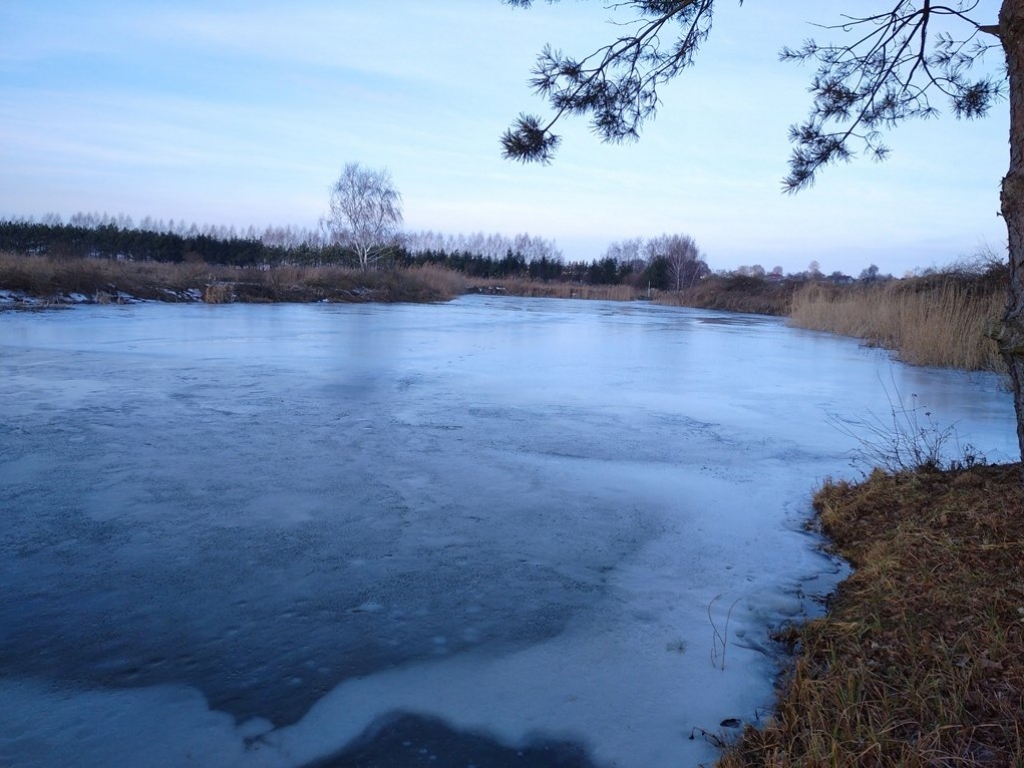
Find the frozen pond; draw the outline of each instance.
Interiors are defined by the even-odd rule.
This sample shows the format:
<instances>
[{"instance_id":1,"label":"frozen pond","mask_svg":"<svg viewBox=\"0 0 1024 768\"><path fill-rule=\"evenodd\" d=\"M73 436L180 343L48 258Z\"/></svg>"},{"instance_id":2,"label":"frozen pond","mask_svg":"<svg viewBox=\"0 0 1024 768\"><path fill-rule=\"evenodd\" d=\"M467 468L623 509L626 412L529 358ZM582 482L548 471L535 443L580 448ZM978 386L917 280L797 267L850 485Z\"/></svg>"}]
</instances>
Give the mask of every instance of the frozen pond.
<instances>
[{"instance_id":1,"label":"frozen pond","mask_svg":"<svg viewBox=\"0 0 1024 768\"><path fill-rule=\"evenodd\" d=\"M912 395L994 461L1010 459L1015 447L1011 401L991 377L904 367L850 340L794 330L773 319L633 304L467 297L445 305L146 305L0 314L0 763L22 766L362 766L692 766L715 759L715 749L692 729L719 733L726 718L754 721L772 699L773 660L766 655L768 627L814 608L800 596L828 588L836 568L801 531L812 491L825 476L854 475L847 458L855 441L827 424L828 419L887 415L893 390Z\"/></svg>"}]
</instances>

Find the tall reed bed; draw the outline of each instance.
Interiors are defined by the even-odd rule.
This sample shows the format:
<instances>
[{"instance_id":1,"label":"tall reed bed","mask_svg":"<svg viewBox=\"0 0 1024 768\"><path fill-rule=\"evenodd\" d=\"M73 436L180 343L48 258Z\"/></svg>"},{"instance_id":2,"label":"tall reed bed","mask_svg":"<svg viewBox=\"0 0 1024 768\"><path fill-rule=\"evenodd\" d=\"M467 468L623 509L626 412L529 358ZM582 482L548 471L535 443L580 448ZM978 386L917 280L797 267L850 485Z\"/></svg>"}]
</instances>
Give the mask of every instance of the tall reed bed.
<instances>
[{"instance_id":1,"label":"tall reed bed","mask_svg":"<svg viewBox=\"0 0 1024 768\"><path fill-rule=\"evenodd\" d=\"M823 283L810 283L794 294L789 322L794 326L862 338L871 344L895 350L900 359L912 364L952 367L970 370L1005 370L994 342L986 337L986 327L1001 315L1005 301L1005 288L996 280L957 275L942 275L929 277L853 286L835 286Z\"/></svg>"}]
</instances>

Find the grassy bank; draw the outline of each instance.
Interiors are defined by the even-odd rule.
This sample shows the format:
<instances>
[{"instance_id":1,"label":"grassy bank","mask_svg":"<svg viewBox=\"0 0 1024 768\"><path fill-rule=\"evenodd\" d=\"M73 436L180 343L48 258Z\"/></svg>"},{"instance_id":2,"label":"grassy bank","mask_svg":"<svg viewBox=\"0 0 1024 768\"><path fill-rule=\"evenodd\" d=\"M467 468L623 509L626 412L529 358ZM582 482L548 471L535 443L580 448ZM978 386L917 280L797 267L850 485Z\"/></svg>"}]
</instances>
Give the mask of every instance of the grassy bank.
<instances>
[{"instance_id":1,"label":"grassy bank","mask_svg":"<svg viewBox=\"0 0 1024 768\"><path fill-rule=\"evenodd\" d=\"M183 263L117 261L108 259L74 258L65 259L0 253L0 288L59 303L73 293L99 303L117 301L127 296L139 299L170 301L202 300L210 303L245 302L380 301L387 302L408 301L423 302L447 300L463 292L465 284L461 274L439 267L427 266L388 270L364 271L335 266L313 267L283 266L265 270Z\"/></svg>"},{"instance_id":2,"label":"grassy bank","mask_svg":"<svg viewBox=\"0 0 1024 768\"><path fill-rule=\"evenodd\" d=\"M765 279L739 275L726 276L714 275L702 280L694 286L678 291L651 290L626 283L611 285L568 282L548 282L523 278L488 279L482 278L466 278L469 291L530 297L571 298L623 301L650 299L655 303L666 305L771 315L787 315L798 283L793 281L770 281Z\"/></svg>"},{"instance_id":3,"label":"grassy bank","mask_svg":"<svg viewBox=\"0 0 1024 768\"><path fill-rule=\"evenodd\" d=\"M782 316L789 314L794 293L801 283L797 281L771 281L766 279L740 275L713 275L702 280L695 285L678 292L661 292L653 298L655 302L667 305L748 313Z\"/></svg>"},{"instance_id":4,"label":"grassy bank","mask_svg":"<svg viewBox=\"0 0 1024 768\"><path fill-rule=\"evenodd\" d=\"M865 339L868 343L896 351L899 358L911 364L944 366L972 370L1004 370L995 343L985 336L986 325L1001 316L1005 302L1006 278L996 269L982 275L949 274L877 283L840 286L815 282L804 287L793 296L790 321L795 326Z\"/></svg>"},{"instance_id":5,"label":"grassy bank","mask_svg":"<svg viewBox=\"0 0 1024 768\"><path fill-rule=\"evenodd\" d=\"M629 301L647 297L647 292L627 284L615 285L596 285L536 280L525 278L485 278L467 277L467 290L471 292L498 295L549 298L575 298L595 300Z\"/></svg>"},{"instance_id":6,"label":"grassy bank","mask_svg":"<svg viewBox=\"0 0 1024 768\"><path fill-rule=\"evenodd\" d=\"M775 715L761 731L749 728L719 762L720 768L850 766L921 768L1024 765L1024 500L1020 464L946 471L926 470L888 474L877 471L862 484L827 483L814 499L824 533L855 569L830 602L828 615L791 631L799 650L794 667L782 683Z\"/></svg>"}]
</instances>

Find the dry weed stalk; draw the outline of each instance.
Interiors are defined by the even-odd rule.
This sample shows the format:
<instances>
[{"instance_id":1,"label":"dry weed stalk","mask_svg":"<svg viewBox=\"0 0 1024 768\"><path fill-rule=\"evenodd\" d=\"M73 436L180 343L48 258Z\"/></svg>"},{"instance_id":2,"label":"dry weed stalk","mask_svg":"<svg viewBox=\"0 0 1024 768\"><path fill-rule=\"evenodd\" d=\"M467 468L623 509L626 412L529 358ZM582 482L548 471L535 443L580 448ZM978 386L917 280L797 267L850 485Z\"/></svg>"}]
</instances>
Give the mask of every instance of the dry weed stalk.
<instances>
[{"instance_id":1,"label":"dry weed stalk","mask_svg":"<svg viewBox=\"0 0 1024 768\"><path fill-rule=\"evenodd\" d=\"M730 621L733 610L739 602L739 597L731 604L727 612L723 628L720 632L712 614L713 605L723 596L717 594L710 602L707 610L709 621L713 629L712 644L710 655L712 666L724 672L726 664L726 653Z\"/></svg>"}]
</instances>

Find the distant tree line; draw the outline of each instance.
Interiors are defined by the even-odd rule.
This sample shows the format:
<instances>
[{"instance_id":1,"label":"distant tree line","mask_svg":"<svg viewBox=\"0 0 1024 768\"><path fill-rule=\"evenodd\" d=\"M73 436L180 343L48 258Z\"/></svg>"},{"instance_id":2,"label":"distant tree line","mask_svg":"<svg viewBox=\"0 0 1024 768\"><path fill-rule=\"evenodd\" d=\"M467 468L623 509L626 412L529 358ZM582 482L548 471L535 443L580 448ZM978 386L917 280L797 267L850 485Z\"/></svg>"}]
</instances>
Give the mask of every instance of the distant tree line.
<instances>
[{"instance_id":1,"label":"distant tree line","mask_svg":"<svg viewBox=\"0 0 1024 768\"><path fill-rule=\"evenodd\" d=\"M136 226L130 217L78 213L65 222L53 214L39 219L9 219L0 221L0 250L65 258L110 258L119 260L204 263L253 268L265 268L283 264L314 265L338 264L354 266L360 264L360 254L319 229L269 226L263 230L213 226L146 217ZM601 258L588 261L565 261L555 242L526 234L510 237L498 234L446 235L429 231L407 234L381 258L381 263L408 266L438 264L474 277L489 279L517 278L599 285L630 284L645 288L670 289L686 286L710 273L691 237L677 235L613 244Z\"/></svg>"},{"instance_id":2,"label":"distant tree line","mask_svg":"<svg viewBox=\"0 0 1024 768\"><path fill-rule=\"evenodd\" d=\"M601 257L590 261L565 261L553 242L520 234L510 241L499 235L448 236L427 232L406 237L402 255L408 264L429 263L445 265L474 277L493 278L527 278L544 281L599 285L632 285L641 289L680 290L709 275L710 271L693 239L686 235L664 235L650 239L636 238L611 244Z\"/></svg>"},{"instance_id":3,"label":"distant tree line","mask_svg":"<svg viewBox=\"0 0 1024 768\"><path fill-rule=\"evenodd\" d=\"M0 221L0 250L68 258L85 257L180 263L190 261L246 267L252 267L286 262L306 262L339 254L324 254L325 247L304 237L287 242L288 233L268 228L266 240L254 231L239 233L232 228L208 227L201 229L194 224L157 221L147 218L136 228L127 217L113 218L77 214L64 224L56 216L48 216L37 222L31 219Z\"/></svg>"},{"instance_id":4,"label":"distant tree line","mask_svg":"<svg viewBox=\"0 0 1024 768\"><path fill-rule=\"evenodd\" d=\"M265 267L286 264L316 265L337 264L355 266L361 262L358 251L336 242L321 230L271 226L261 231L252 227L239 231L233 227L204 226L171 220L167 222L146 217L135 227L129 217L78 213L65 222L53 214L39 219L0 219L0 251L68 258L107 258L123 260L171 262L195 262L242 267ZM540 279L562 279L564 271L561 255L553 242L523 234L511 238L501 235L446 236L430 232L404 236L380 261L405 266L428 263L441 264L474 276L497 277L531 276Z\"/></svg>"},{"instance_id":5,"label":"distant tree line","mask_svg":"<svg viewBox=\"0 0 1024 768\"><path fill-rule=\"evenodd\" d=\"M271 225L263 229L206 225L145 217L136 226L130 217L78 213L64 222L57 216L0 220L0 250L65 258L88 257L139 261L192 262L251 268L266 268L285 264L311 266L334 264L358 266L359 254L335 241L321 229ZM703 253L689 235L667 234L647 239L638 237L612 243L599 258L588 261L566 261L554 241L525 234L510 236L481 233L450 235L430 231L404 234L382 259L382 265L413 266L425 264L441 265L479 279L516 278L595 285L632 285L640 289L679 290L689 288L712 274ZM824 280L838 284L855 282L854 278L839 272L824 275L815 260L806 271L784 275L781 266L768 270L758 264L716 274L770 281L791 280ZM872 265L860 273L857 283L891 279Z\"/></svg>"},{"instance_id":6,"label":"distant tree line","mask_svg":"<svg viewBox=\"0 0 1024 768\"><path fill-rule=\"evenodd\" d=\"M521 233L511 238L504 235L479 233L452 235L427 231L416 233L408 233L403 236L397 259L402 265L435 264L459 271L471 277L486 278L528 278L552 281L570 280L566 274L561 252L554 241Z\"/></svg>"}]
</instances>

